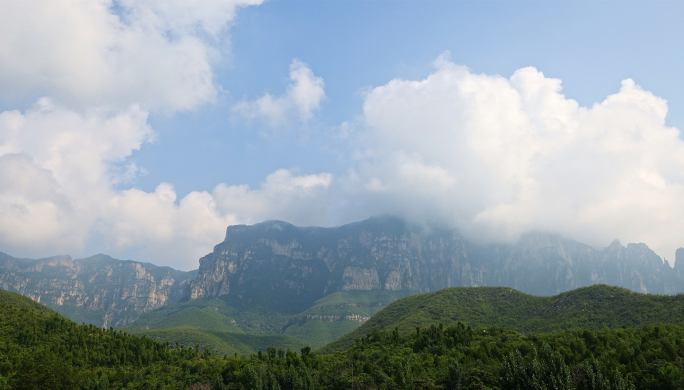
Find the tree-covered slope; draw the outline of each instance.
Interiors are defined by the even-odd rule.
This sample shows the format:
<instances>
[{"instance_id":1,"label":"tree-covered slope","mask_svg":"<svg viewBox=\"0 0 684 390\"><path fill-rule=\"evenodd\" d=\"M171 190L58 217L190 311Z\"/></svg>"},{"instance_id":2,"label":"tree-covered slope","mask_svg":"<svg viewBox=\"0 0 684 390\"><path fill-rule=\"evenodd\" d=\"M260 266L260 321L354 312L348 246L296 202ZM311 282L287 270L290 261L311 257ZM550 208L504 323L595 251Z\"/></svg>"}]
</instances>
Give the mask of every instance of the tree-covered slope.
<instances>
[{"instance_id":1,"label":"tree-covered slope","mask_svg":"<svg viewBox=\"0 0 684 390\"><path fill-rule=\"evenodd\" d=\"M309 309L294 315L288 315L271 309L257 306L237 308L231 305L231 301L218 298L197 299L170 305L144 314L124 329L137 334L145 334L157 340L170 341L181 339L192 345L199 343L202 348L206 347L221 353L250 353L265 349L268 343L272 346L283 349L296 348L307 345L317 349L355 329L384 307L400 298L413 294L409 291L376 291L344 291L331 294L315 302ZM238 337L234 333L244 333L255 337Z\"/></svg>"},{"instance_id":2,"label":"tree-covered slope","mask_svg":"<svg viewBox=\"0 0 684 390\"><path fill-rule=\"evenodd\" d=\"M165 328L167 329L133 330L129 333L140 336L146 336L158 342L174 342L185 345L199 345L200 350L210 349L215 354L233 356L234 354L247 355L265 351L270 347L285 350L299 350L308 345L304 341L288 335L256 335L232 332L208 330L202 330L187 328Z\"/></svg>"},{"instance_id":3,"label":"tree-covered slope","mask_svg":"<svg viewBox=\"0 0 684 390\"><path fill-rule=\"evenodd\" d=\"M168 344L158 343L146 337L138 337L110 329L106 330L90 325L80 325L39 304L17 294L1 290L0 295L0 388L16 390L23 389L96 389L121 388L128 384L143 384L149 388L185 388L184 381L178 381L179 376L186 373L182 367L184 362L192 362L198 358L199 348L174 348ZM141 378L145 371L150 376Z\"/></svg>"},{"instance_id":4,"label":"tree-covered slope","mask_svg":"<svg viewBox=\"0 0 684 390\"><path fill-rule=\"evenodd\" d=\"M636 326L648 322L678 323L684 321L684 294L667 296L635 293L625 289L603 285L595 285L548 297L531 296L509 288L495 287L461 288L450 288L431 293L409 296L387 306L360 327L320 350L325 353L343 350L353 345L354 340L367 334L374 329L387 330L398 328L400 332L407 333L418 327L441 323L449 325L461 322L475 327L496 325L524 332L545 332L573 328L599 329L606 327Z\"/></svg>"},{"instance_id":5,"label":"tree-covered slope","mask_svg":"<svg viewBox=\"0 0 684 390\"><path fill-rule=\"evenodd\" d=\"M420 389L583 390L595 389L616 390L678 390L684 388L684 326L669 324L647 325L631 328L604 329L593 332L588 330L574 329L538 334L525 334L499 327L475 328L458 323L448 327L434 325L428 328L419 328L403 336L399 331L374 331L356 341L348 350L334 354L317 357L326 363L325 375L319 375L318 389Z\"/></svg>"},{"instance_id":6,"label":"tree-covered slope","mask_svg":"<svg viewBox=\"0 0 684 390\"><path fill-rule=\"evenodd\" d=\"M0 304L2 304L16 308L24 308L46 314L54 314L55 311L26 297L19 294L3 290L0 290Z\"/></svg>"},{"instance_id":7,"label":"tree-covered slope","mask_svg":"<svg viewBox=\"0 0 684 390\"><path fill-rule=\"evenodd\" d=\"M294 390L343 389L413 389L417 390L458 389L496 389L505 390L538 389L574 390L600 389L621 390L666 390L684 388L684 325L658 324L627 328L597 330L575 329L537 334L524 334L500 327L476 328L459 323L446 327L441 325L419 328L409 333L375 330L358 340L346 351L328 355L315 354L303 347L301 353L265 346L267 352L233 357L221 357L206 351L200 355L200 348L183 348L117 331L77 324L55 313L50 313L16 296L2 295L0 306L0 388L16 390L31 389L68 389L101 390L114 388L141 389L196 389L229 390L266 389ZM229 333L238 338L260 337L252 335ZM217 335L222 332L206 331Z\"/></svg>"}]
</instances>

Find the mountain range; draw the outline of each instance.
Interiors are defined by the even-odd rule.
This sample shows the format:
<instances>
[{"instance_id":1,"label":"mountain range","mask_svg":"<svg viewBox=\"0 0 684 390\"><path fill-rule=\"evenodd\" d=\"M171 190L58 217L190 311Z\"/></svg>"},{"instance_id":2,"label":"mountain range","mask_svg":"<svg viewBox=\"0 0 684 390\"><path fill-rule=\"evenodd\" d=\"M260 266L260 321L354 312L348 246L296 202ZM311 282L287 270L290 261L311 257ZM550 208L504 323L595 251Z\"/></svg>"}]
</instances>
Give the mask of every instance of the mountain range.
<instances>
[{"instance_id":1,"label":"mountain range","mask_svg":"<svg viewBox=\"0 0 684 390\"><path fill-rule=\"evenodd\" d=\"M107 327L118 327L132 322L142 314L180 300L186 296L190 283L196 275L197 271L186 272L139 262L118 260L102 254L86 258L73 260L70 256L57 256L41 259L18 259L0 252L0 289L21 294L47 306L75 321Z\"/></svg>"},{"instance_id":2,"label":"mountain range","mask_svg":"<svg viewBox=\"0 0 684 390\"><path fill-rule=\"evenodd\" d=\"M324 297L349 291L369 292L373 291L404 292L393 299L412 293L432 292L449 287L506 286L529 294L547 296L595 284L619 286L637 292L656 294L672 294L684 292L684 249L678 249L673 269L644 244L621 245L617 240L602 250L551 233L533 232L522 235L516 243L481 244L464 238L457 230L416 225L391 216L382 216L334 228L298 227L282 221L270 221L249 226L241 225L227 227L226 239L200 260L199 270L186 272L139 262L117 260L104 255L75 260L68 256L57 256L44 259L17 259L0 252L0 288L30 297L76 321L115 327L130 325L143 314L165 307L219 299L235 313L246 312L272 313L279 318L268 331L253 325L264 323L263 319L244 327L245 333L283 333L294 322L300 327L310 320L327 322L351 321L358 326L367 319L366 314L353 320L354 310L338 311L324 321L306 312ZM378 300L378 309L390 303ZM241 319L230 317L239 324Z\"/></svg>"}]
</instances>

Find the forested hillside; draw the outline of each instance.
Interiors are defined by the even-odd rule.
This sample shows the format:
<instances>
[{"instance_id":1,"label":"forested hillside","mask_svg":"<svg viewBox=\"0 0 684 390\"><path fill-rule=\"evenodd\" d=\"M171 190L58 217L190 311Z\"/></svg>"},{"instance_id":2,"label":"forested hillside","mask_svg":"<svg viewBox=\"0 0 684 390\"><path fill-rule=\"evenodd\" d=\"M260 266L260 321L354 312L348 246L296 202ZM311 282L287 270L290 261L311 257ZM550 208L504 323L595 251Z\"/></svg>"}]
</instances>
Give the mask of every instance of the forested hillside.
<instances>
[{"instance_id":1,"label":"forested hillside","mask_svg":"<svg viewBox=\"0 0 684 390\"><path fill-rule=\"evenodd\" d=\"M333 228L299 227L280 221L270 221L249 226L228 226L224 241L215 246L214 251L200 259L200 270L185 272L141 262L117 260L103 254L75 260L66 255L42 259L18 259L0 252L0 288L20 293L48 306L78 323L120 327L130 324L142 315L180 302L221 300L231 313L247 313L241 318L228 314L244 332L258 334L286 334L296 337L308 337L314 345L319 346L355 328L356 324L373 314L356 310L336 311L341 320L328 323L311 311L319 301L335 294L358 293L372 298L376 292L385 292L391 300L415 292L432 292L449 287L505 286L533 295L552 295L580 287L603 283L646 293L671 294L684 291L684 248L677 251L674 269L644 244L621 245L618 241L601 250L549 233L530 232L522 235L517 242L484 244L470 241L453 229L416 225L395 217L383 216ZM333 314L319 313L327 318Z\"/></svg>"},{"instance_id":2,"label":"forested hillside","mask_svg":"<svg viewBox=\"0 0 684 390\"><path fill-rule=\"evenodd\" d=\"M606 327L613 328L659 322L670 323L684 322L684 294L672 295L656 295L636 293L623 288L601 285L595 285L574 290L551 297L541 297L525 294L509 288L498 287L454 288L445 289L432 293L409 296L389 305L360 327L320 350L326 353L348 349L356 338L362 337L374 330L392 330L396 328L403 334L429 324L442 323L447 326L462 322L475 327L501 326L521 332L547 332L572 328L581 328L594 330Z\"/></svg>"},{"instance_id":3,"label":"forested hillside","mask_svg":"<svg viewBox=\"0 0 684 390\"><path fill-rule=\"evenodd\" d=\"M126 326L123 330L140 335L146 335L158 341L177 340L192 344L198 343L222 354L240 354L253 353L268 346L285 349L289 347L298 349L306 345L316 348L322 347L355 329L388 304L411 293L407 291L381 291L344 291L331 294L315 302L312 307L303 312L291 315L257 305L242 306L238 309L226 302L223 297L198 299L169 305L142 315L138 320Z\"/></svg>"},{"instance_id":4,"label":"forested hillside","mask_svg":"<svg viewBox=\"0 0 684 390\"><path fill-rule=\"evenodd\" d=\"M3 291L0 306L0 389L80 389L95 390L115 388L148 389L237 389L300 390L329 389L556 389L560 390L611 389L643 389L652 390L681 389L684 385L684 324L655 324L594 331L579 329L537 334L523 334L496 326L477 329L459 322L446 328L441 324L418 328L406 335L397 329L388 331L373 330L369 335L358 339L350 349L331 355L318 355L303 347L301 353L273 348L247 356L221 357L200 349L156 342L117 331L76 324L55 313L30 307L21 297Z\"/></svg>"}]
</instances>

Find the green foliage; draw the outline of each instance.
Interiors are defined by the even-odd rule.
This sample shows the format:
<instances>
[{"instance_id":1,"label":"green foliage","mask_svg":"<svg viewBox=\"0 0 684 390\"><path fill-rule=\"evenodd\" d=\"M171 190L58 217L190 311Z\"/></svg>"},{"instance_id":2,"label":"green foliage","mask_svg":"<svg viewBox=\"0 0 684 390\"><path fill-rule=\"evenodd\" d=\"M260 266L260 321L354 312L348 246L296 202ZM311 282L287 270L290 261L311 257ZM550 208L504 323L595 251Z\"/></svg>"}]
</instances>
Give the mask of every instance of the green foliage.
<instances>
[{"instance_id":1,"label":"green foliage","mask_svg":"<svg viewBox=\"0 0 684 390\"><path fill-rule=\"evenodd\" d=\"M222 357L195 344L190 346L157 342L146 336L140 337L117 330L104 330L93 326L79 325L56 314L30 309L18 301L17 306L0 302L0 388L19 389L35 388L101 390L112 388L148 389L293 390L332 389L486 389L629 390L636 389L659 390L684 388L684 324L645 324L635 327L589 329L575 328L542 333L524 333L496 326L474 328L460 322L445 327L441 324L415 328L405 334L398 328L387 330L374 329L356 340L348 350L327 355L313 353L310 347L292 348L267 347L264 336L215 331L201 331L219 337L237 337L247 344L254 343L247 338L258 338L265 350L247 355Z\"/></svg>"},{"instance_id":2,"label":"green foliage","mask_svg":"<svg viewBox=\"0 0 684 390\"><path fill-rule=\"evenodd\" d=\"M526 359L521 355L520 350L516 350L508 354L504 359L500 370L501 374L501 385L503 390L544 390L549 389L566 390L570 390L574 388L572 383L569 369L561 355L558 352L552 351L548 344L545 344L540 355L537 355L536 349L532 347L532 351Z\"/></svg>"},{"instance_id":3,"label":"green foliage","mask_svg":"<svg viewBox=\"0 0 684 390\"><path fill-rule=\"evenodd\" d=\"M0 304L10 305L17 308L24 308L43 313L50 314L54 314L54 311L41 304L36 302L29 298L15 293L3 290L0 290Z\"/></svg>"},{"instance_id":4,"label":"green foliage","mask_svg":"<svg viewBox=\"0 0 684 390\"><path fill-rule=\"evenodd\" d=\"M149 338L132 336L120 331L106 330L90 325L79 325L51 311L29 309L21 299L12 300L4 299L0 306L0 388L8 383L11 389L65 389L88 388L96 389L111 381L121 384L130 382L135 375L141 375L141 368L154 366L158 369L178 370L184 362L199 358L196 350L184 348L175 349L168 345L155 342Z\"/></svg>"},{"instance_id":5,"label":"green foliage","mask_svg":"<svg viewBox=\"0 0 684 390\"><path fill-rule=\"evenodd\" d=\"M357 338L365 336L374 329L387 330L398 328L401 333L407 333L420 326L433 323L452 325L460 321L475 327L501 326L523 332L548 332L579 327L594 330L606 327L637 326L643 323L655 322L676 323L684 320L684 294L665 296L635 293L622 288L603 285L595 285L548 297L531 296L509 288L493 287L466 288L462 287L444 289L433 293L414 295L398 300L379 312L360 327L321 349L319 353L331 353L349 348Z\"/></svg>"},{"instance_id":6,"label":"green foliage","mask_svg":"<svg viewBox=\"0 0 684 390\"><path fill-rule=\"evenodd\" d=\"M214 298L193 300L170 305L144 314L137 320L124 329L138 335L146 335L158 341L182 340L188 344L199 343L202 348L208 348L221 354L249 354L260 350L264 351L268 346L299 349L301 345L308 345L314 348L319 348L354 330L362 324L358 321L344 318L370 317L388 304L413 293L409 291L344 291L331 294L315 302L313 306L302 313L290 315L257 306L238 309L222 299ZM246 333L265 337L239 337L226 333Z\"/></svg>"},{"instance_id":7,"label":"green foliage","mask_svg":"<svg viewBox=\"0 0 684 390\"><path fill-rule=\"evenodd\" d=\"M306 343L314 348L319 348L337 339L359 327L361 325L359 322L346 320L326 322L319 319L312 319L300 325L294 324L285 329L285 334L302 340L306 340Z\"/></svg>"}]
</instances>

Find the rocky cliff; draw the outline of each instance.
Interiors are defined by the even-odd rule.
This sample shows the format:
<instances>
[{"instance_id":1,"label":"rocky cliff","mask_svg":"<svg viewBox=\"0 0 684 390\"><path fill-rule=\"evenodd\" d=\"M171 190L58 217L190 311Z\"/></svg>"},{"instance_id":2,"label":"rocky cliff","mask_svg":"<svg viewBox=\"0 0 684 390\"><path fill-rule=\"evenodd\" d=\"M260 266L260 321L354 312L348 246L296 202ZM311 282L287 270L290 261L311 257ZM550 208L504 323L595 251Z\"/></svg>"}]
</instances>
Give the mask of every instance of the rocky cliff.
<instances>
[{"instance_id":1,"label":"rocky cliff","mask_svg":"<svg viewBox=\"0 0 684 390\"><path fill-rule=\"evenodd\" d=\"M45 305L76 321L90 323L100 326L121 326L133 321L141 314L179 300L188 294L190 281L196 276L196 271L188 272L179 271L166 267L158 267L151 264L117 260L105 255L98 255L83 259L74 260L69 256L57 256L38 260L14 258L0 251L0 289L19 293Z\"/></svg>"},{"instance_id":2,"label":"rocky cliff","mask_svg":"<svg viewBox=\"0 0 684 390\"><path fill-rule=\"evenodd\" d=\"M66 255L37 260L17 259L0 252L0 289L18 292L50 307L76 321L116 327L130 323L143 313L183 299L219 297L235 308L256 306L291 314L299 313L307 309L317 300L334 292L352 290L393 290L429 292L448 287L467 286L505 286L536 295L551 295L581 287L600 283L628 288L634 291L663 294L684 292L684 248L677 251L673 269L644 244L621 245L617 240L602 251L552 233L527 233L515 244L483 244L468 241L455 230L419 227L393 217L378 217L335 228L297 227L281 221L271 221L249 226L228 226L225 240L200 261L200 271L183 272L150 264L118 260L102 255L76 261Z\"/></svg>"},{"instance_id":3,"label":"rocky cliff","mask_svg":"<svg viewBox=\"0 0 684 390\"><path fill-rule=\"evenodd\" d=\"M295 311L330 293L345 290L410 290L426 292L457 286L505 286L536 295L550 295L584 286L600 283L624 287L639 292L666 294L684 292L684 250L677 251L677 262L674 270L644 244L621 245L617 240L601 251L554 234L530 233L522 236L517 243L483 245L466 240L455 230L422 228L391 217L377 217L361 222L334 228L300 228L284 222L272 221L250 226L229 226L224 242L215 247L214 252L200 259L199 275L191 284L190 299L222 296L228 300Z\"/></svg>"}]
</instances>

